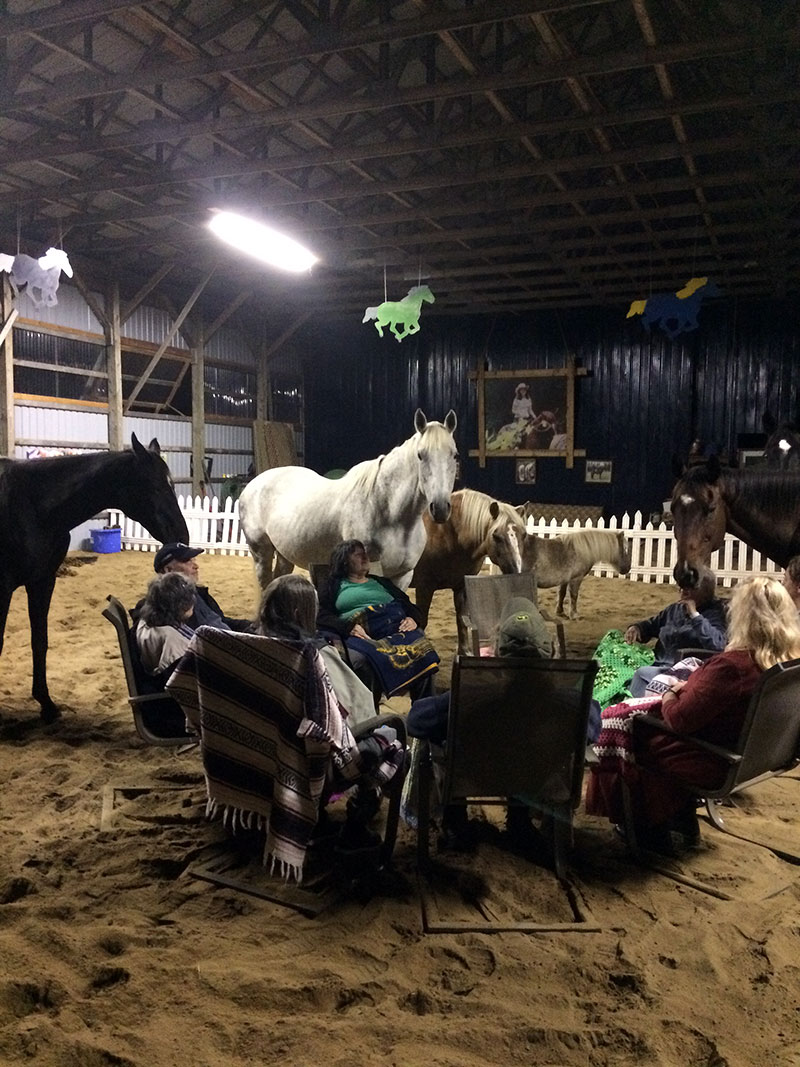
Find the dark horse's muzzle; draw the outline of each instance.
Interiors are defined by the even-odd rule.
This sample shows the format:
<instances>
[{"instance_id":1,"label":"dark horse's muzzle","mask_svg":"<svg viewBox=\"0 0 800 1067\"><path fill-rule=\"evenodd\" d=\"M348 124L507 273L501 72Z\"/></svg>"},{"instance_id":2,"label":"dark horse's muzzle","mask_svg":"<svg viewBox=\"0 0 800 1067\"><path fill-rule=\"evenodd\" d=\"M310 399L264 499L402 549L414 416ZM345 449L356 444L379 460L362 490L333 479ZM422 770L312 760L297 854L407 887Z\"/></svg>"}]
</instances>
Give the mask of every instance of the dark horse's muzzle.
<instances>
[{"instance_id":1,"label":"dark horse's muzzle","mask_svg":"<svg viewBox=\"0 0 800 1067\"><path fill-rule=\"evenodd\" d=\"M673 569L673 576L677 585L681 588L693 589L698 586L700 579L700 571L695 567L684 560L679 560Z\"/></svg>"},{"instance_id":2,"label":"dark horse's muzzle","mask_svg":"<svg viewBox=\"0 0 800 1067\"><path fill-rule=\"evenodd\" d=\"M449 519L451 510L450 498L448 497L443 500L433 501L429 504L429 512L433 521L438 524L446 522Z\"/></svg>"}]
</instances>

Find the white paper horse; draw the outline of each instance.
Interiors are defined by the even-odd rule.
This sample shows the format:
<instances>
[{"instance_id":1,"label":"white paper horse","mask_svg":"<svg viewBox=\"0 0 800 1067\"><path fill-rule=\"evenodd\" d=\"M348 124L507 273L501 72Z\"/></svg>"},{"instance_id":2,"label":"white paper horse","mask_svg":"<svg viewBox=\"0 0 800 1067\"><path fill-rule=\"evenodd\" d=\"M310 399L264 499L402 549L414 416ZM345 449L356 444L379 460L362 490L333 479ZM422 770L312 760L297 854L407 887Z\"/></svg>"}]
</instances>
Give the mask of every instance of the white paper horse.
<instances>
[{"instance_id":1,"label":"white paper horse","mask_svg":"<svg viewBox=\"0 0 800 1067\"><path fill-rule=\"evenodd\" d=\"M357 539L366 543L371 560L380 560L383 575L405 590L427 540L421 515L427 510L435 522L446 522L450 513L450 499L456 472L457 452L453 437L458 419L451 409L442 423L428 420L419 408L414 419L416 434L386 455L358 464L339 480L331 480L300 466L279 467L262 473L246 486L239 499L240 524L249 545L262 589L275 576L290 572L295 564L304 568L313 563L327 563L335 546L344 540Z\"/></svg>"},{"instance_id":2,"label":"white paper horse","mask_svg":"<svg viewBox=\"0 0 800 1067\"><path fill-rule=\"evenodd\" d=\"M366 308L362 323L375 319L375 328L383 338L383 327L389 325L391 331L399 343L406 335L419 332L419 318L423 301L431 303L435 302L435 297L427 285L411 287L406 297L399 301L387 301L378 306ZM402 333L397 330L397 323L402 323L405 327Z\"/></svg>"},{"instance_id":3,"label":"white paper horse","mask_svg":"<svg viewBox=\"0 0 800 1067\"><path fill-rule=\"evenodd\" d=\"M62 249L49 248L46 254L36 259L24 254L13 256L6 254L0 254L0 271L9 272L11 285L15 295L18 296L21 286L26 285L26 293L36 307L53 306L58 303L56 293L59 286L61 270L72 278L73 271L66 253ZM34 292L35 288L39 290L39 299Z\"/></svg>"}]
</instances>

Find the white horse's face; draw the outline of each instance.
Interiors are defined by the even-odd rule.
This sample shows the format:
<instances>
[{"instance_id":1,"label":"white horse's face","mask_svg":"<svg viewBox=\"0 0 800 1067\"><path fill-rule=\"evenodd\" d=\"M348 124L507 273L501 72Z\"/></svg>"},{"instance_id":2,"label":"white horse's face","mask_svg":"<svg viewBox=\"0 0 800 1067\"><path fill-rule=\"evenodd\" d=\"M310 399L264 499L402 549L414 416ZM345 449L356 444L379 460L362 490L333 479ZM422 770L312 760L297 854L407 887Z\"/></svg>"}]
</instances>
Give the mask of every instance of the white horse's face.
<instances>
[{"instance_id":1,"label":"white horse's face","mask_svg":"<svg viewBox=\"0 0 800 1067\"><path fill-rule=\"evenodd\" d=\"M63 249L53 248L49 248L44 256L40 258L40 265L47 269L51 267L56 266L69 277L73 277L73 270L66 253Z\"/></svg>"},{"instance_id":2,"label":"white horse's face","mask_svg":"<svg viewBox=\"0 0 800 1067\"><path fill-rule=\"evenodd\" d=\"M456 476L458 455L453 436L457 420L454 411L449 412L444 423L426 421L422 412L418 410L415 420L417 434L415 439L418 468L418 484L427 504L429 513L434 522L441 523L449 519L451 507L450 500Z\"/></svg>"}]
</instances>

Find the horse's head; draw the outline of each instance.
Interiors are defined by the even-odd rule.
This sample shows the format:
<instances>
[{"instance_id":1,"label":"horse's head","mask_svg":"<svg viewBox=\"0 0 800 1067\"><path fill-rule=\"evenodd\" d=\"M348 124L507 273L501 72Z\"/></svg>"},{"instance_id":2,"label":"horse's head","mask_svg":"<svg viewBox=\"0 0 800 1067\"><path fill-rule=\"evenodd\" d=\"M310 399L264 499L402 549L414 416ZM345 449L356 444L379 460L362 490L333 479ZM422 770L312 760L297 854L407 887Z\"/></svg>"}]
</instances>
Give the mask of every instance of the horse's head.
<instances>
[{"instance_id":1,"label":"horse's head","mask_svg":"<svg viewBox=\"0 0 800 1067\"><path fill-rule=\"evenodd\" d=\"M673 491L671 508L674 524L673 531L677 546L677 557L673 572L676 581L680 586L696 587L703 571L707 570L711 554L722 546L726 528L726 507L719 485L720 467L716 457L712 457L706 465L689 468L679 479Z\"/></svg>"},{"instance_id":2,"label":"horse's head","mask_svg":"<svg viewBox=\"0 0 800 1067\"><path fill-rule=\"evenodd\" d=\"M774 470L787 470L796 469L800 464L800 434L794 425L787 423L778 425L772 414L766 411L762 417L762 423L769 436L764 451L764 456L768 467Z\"/></svg>"},{"instance_id":3,"label":"horse's head","mask_svg":"<svg viewBox=\"0 0 800 1067\"><path fill-rule=\"evenodd\" d=\"M521 521L516 520L506 511L502 510L498 502L493 500L489 506L489 512L492 522L487 535L487 554L494 565L500 568L501 574L522 573L524 540L528 536Z\"/></svg>"},{"instance_id":4,"label":"horse's head","mask_svg":"<svg viewBox=\"0 0 800 1067\"><path fill-rule=\"evenodd\" d=\"M431 518L438 523L446 522L450 515L451 504L450 499L455 480L458 455L453 436L457 423L457 417L451 408L443 423L427 420L421 409L417 409L414 422L416 433L415 438L419 488L427 503Z\"/></svg>"},{"instance_id":5,"label":"horse's head","mask_svg":"<svg viewBox=\"0 0 800 1067\"><path fill-rule=\"evenodd\" d=\"M169 470L161 456L158 441L154 438L146 449L133 433L131 440L134 463L123 490L124 499L121 505L127 515L144 526L151 535L162 542L176 542L189 543L189 531L178 504Z\"/></svg>"},{"instance_id":6,"label":"horse's head","mask_svg":"<svg viewBox=\"0 0 800 1067\"><path fill-rule=\"evenodd\" d=\"M50 247L40 261L40 265L48 267L56 266L69 277L73 277L73 270L66 253L63 249L55 248ZM46 260L46 264L41 261Z\"/></svg>"},{"instance_id":7,"label":"horse's head","mask_svg":"<svg viewBox=\"0 0 800 1067\"><path fill-rule=\"evenodd\" d=\"M419 297L422 301L431 303L435 302L435 297L428 285L419 285L411 288L406 297Z\"/></svg>"}]
</instances>

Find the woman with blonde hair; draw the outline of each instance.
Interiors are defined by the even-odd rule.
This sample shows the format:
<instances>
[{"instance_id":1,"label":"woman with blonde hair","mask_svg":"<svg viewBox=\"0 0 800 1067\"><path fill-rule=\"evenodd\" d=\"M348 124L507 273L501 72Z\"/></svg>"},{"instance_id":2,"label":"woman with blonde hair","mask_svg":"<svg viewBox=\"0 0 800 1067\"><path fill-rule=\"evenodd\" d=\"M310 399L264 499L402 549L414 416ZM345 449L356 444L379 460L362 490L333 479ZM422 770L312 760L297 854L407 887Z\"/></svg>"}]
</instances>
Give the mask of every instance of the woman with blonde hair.
<instances>
[{"instance_id":1,"label":"woman with blonde hair","mask_svg":"<svg viewBox=\"0 0 800 1067\"><path fill-rule=\"evenodd\" d=\"M730 749L736 745L750 700L763 672L778 663L800 658L800 627L795 606L786 589L772 578L756 577L737 585L730 600L728 638L725 650L703 663L686 681L678 681L662 696L660 705L647 707L648 714L659 715L672 730ZM614 728L604 717L604 729L598 741L600 765L590 777L586 805L588 813L606 816L619 825L623 820L621 779L624 773L631 792L637 837L644 848L669 855L675 854L677 832L685 848L699 844L699 828L695 811L697 798L680 789L670 775L695 782L699 787L715 788L722 783L728 766L718 757L688 744L680 737L654 732L640 742L641 731L635 732L634 766L604 758L604 736L608 726L610 740Z\"/></svg>"}]
</instances>

